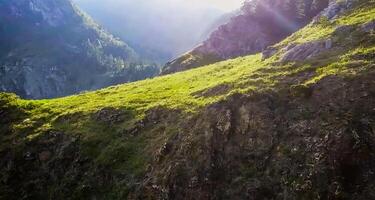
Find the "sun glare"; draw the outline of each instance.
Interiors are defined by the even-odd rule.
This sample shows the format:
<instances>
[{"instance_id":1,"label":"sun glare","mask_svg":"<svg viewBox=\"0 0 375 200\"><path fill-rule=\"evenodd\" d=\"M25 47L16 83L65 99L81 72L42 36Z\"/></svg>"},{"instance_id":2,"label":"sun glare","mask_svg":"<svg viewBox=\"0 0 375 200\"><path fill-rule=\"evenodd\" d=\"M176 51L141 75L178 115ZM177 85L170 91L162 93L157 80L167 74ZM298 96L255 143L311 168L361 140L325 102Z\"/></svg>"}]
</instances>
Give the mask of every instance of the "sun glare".
<instances>
[{"instance_id":1,"label":"sun glare","mask_svg":"<svg viewBox=\"0 0 375 200\"><path fill-rule=\"evenodd\" d=\"M210 4L210 5L215 7L218 9L225 11L231 11L240 8L244 0L203 0L205 1L199 0L186 0L184 1L188 1L192 4L196 4L197 6L203 4Z\"/></svg>"}]
</instances>

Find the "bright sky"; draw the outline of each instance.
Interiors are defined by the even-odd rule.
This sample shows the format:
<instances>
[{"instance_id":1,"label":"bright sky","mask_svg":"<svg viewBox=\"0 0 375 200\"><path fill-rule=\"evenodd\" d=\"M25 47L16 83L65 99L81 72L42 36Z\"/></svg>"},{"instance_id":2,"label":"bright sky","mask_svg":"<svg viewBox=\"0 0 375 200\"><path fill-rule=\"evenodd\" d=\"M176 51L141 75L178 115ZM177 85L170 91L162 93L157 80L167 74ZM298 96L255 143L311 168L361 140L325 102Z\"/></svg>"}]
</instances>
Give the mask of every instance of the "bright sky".
<instances>
[{"instance_id":1,"label":"bright sky","mask_svg":"<svg viewBox=\"0 0 375 200\"><path fill-rule=\"evenodd\" d=\"M173 7L175 5L179 5L190 6L190 8L194 9L198 9L204 7L213 7L217 9L219 9L226 12L232 11L241 7L242 3L246 0L144 0L138 2L145 4L147 3L151 5L168 5ZM108 4L115 3L117 4L115 5L121 5L130 1L137 1L135 0L107 0ZM86 2L84 3L92 2L96 2L92 0L75 0L73 1L80 2Z\"/></svg>"},{"instance_id":2,"label":"bright sky","mask_svg":"<svg viewBox=\"0 0 375 200\"><path fill-rule=\"evenodd\" d=\"M244 1L245 0L184 0L186 1L190 1L193 3L198 4L202 4L202 2L212 5L224 11L231 11L241 7L241 6Z\"/></svg>"}]
</instances>

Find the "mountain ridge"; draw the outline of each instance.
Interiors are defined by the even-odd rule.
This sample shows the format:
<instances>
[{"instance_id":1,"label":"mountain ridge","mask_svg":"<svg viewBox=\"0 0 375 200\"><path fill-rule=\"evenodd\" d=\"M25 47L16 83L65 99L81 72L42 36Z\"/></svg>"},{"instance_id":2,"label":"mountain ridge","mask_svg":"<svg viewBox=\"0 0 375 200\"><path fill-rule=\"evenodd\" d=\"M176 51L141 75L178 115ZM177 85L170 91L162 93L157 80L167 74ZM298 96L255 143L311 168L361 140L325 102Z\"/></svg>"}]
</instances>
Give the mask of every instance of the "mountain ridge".
<instances>
[{"instance_id":1,"label":"mountain ridge","mask_svg":"<svg viewBox=\"0 0 375 200\"><path fill-rule=\"evenodd\" d=\"M0 94L0 136L0 198L9 199L14 197L47 199L86 198L127 199L374 199L374 173L375 87L373 79L375 72L374 58L375 54L375 0L355 0L346 2L336 2L337 7L351 5L343 12L337 12L333 18L322 17L272 47L275 52L265 59L261 53L228 60L202 67L155 78L58 99L33 101L23 100L12 94ZM301 57L287 56L297 53L302 49L305 53ZM326 41L331 41L331 45L326 45Z\"/></svg>"},{"instance_id":2,"label":"mountain ridge","mask_svg":"<svg viewBox=\"0 0 375 200\"><path fill-rule=\"evenodd\" d=\"M109 0L105 2L101 1L75 0L76 3L109 30L119 36L133 47L142 57L161 64L162 65L171 58L191 48L202 41L202 36L206 36L207 31L212 31L210 26L217 18L225 13L210 5L201 5L204 3L193 3L190 1L178 0L171 2L164 0L140 0L136 2L129 0L117 1L119 0ZM213 28L217 26L214 24Z\"/></svg>"},{"instance_id":3,"label":"mountain ridge","mask_svg":"<svg viewBox=\"0 0 375 200\"><path fill-rule=\"evenodd\" d=\"M107 32L69 0L23 1L2 1L1 5L0 33L2 41L1 53L1 91L13 91L26 98L49 98L73 94L82 91L96 89L114 84L137 80L153 76L159 72L157 68L146 64L142 64L135 52L126 44Z\"/></svg>"},{"instance_id":4,"label":"mountain ridge","mask_svg":"<svg viewBox=\"0 0 375 200\"><path fill-rule=\"evenodd\" d=\"M229 22L221 26L210 35L208 39L192 50L173 60L167 63L162 70L162 74L166 74L211 64L215 62L246 55L260 52L267 48L279 42L297 30L309 23L314 16L328 6L328 0L286 1L274 1L246 1L241 9L240 13L232 18Z\"/></svg>"}]
</instances>

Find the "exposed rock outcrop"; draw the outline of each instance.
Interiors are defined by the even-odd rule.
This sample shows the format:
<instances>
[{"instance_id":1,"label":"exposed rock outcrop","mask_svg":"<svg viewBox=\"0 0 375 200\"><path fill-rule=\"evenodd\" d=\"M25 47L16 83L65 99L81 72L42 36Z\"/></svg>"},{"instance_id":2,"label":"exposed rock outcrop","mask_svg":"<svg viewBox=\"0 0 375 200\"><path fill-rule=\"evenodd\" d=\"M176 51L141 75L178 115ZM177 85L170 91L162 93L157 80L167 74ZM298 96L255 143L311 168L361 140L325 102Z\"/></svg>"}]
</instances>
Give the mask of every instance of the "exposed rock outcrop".
<instances>
[{"instance_id":1,"label":"exposed rock outcrop","mask_svg":"<svg viewBox=\"0 0 375 200\"><path fill-rule=\"evenodd\" d=\"M354 79L348 79L337 77L328 77L312 87L309 96L299 96L287 91L256 93L245 95L237 94L226 100L207 107L192 117L185 118L180 114L161 109L150 111L136 132L152 138L156 135L165 135L165 129L178 125L179 129L174 130L173 134L163 141L156 141L150 162L145 175L136 179L123 173L112 171L109 166L99 166L84 153L91 144L93 149L100 152L108 149L99 149L96 145L89 142L82 145L82 140L60 132L50 131L32 142L27 142L21 152L15 152L10 149L0 149L1 182L1 192L0 197L7 199L14 197L45 199L45 187L52 188L51 195L56 199L78 198L101 199L111 197L109 191L118 191L116 187L127 189L125 193L115 194L125 199L254 199L370 199L374 199L375 142L374 138L375 118L375 86L373 81L374 71ZM114 113L112 109L104 109L96 114L105 120ZM113 158L128 160L128 157L114 156ZM77 120L72 116L66 116L67 119ZM129 184L137 187L126 188ZM117 147L108 146L109 150Z\"/></svg>"},{"instance_id":2,"label":"exposed rock outcrop","mask_svg":"<svg viewBox=\"0 0 375 200\"><path fill-rule=\"evenodd\" d=\"M311 95L298 97L285 93L255 94L248 97L240 95L234 96L227 101L208 107L202 114L180 125L184 127L177 136L173 137L173 142L168 144L163 152L163 159L158 160L149 171L147 177L138 193L137 198L166 199L323 199L373 199L375 195L372 191L375 177L372 172L375 168L374 111L375 104L371 99L374 94L373 72L359 79L350 81L335 77L328 77L312 88ZM366 96L359 95L366 93Z\"/></svg>"},{"instance_id":3,"label":"exposed rock outcrop","mask_svg":"<svg viewBox=\"0 0 375 200\"><path fill-rule=\"evenodd\" d=\"M278 49L273 47L269 47L263 51L262 52L262 58L263 60L271 57L277 53Z\"/></svg>"},{"instance_id":4,"label":"exposed rock outcrop","mask_svg":"<svg viewBox=\"0 0 375 200\"><path fill-rule=\"evenodd\" d=\"M369 22L365 24L362 26L362 30L369 33L371 32L375 32L375 20L370 22Z\"/></svg>"},{"instance_id":5,"label":"exposed rock outcrop","mask_svg":"<svg viewBox=\"0 0 375 200\"><path fill-rule=\"evenodd\" d=\"M170 75L150 82L113 87L106 90L54 100L36 101L24 101L12 94L0 94L0 199L103 199L200 200L234 199L267 200L313 200L318 199L337 200L356 199L360 200L375 199L375 35L364 31L362 24L349 25L339 27L327 39L303 43L303 36L293 41L286 48L282 42L276 56L287 56L293 63L285 63L275 60L260 61L257 55L227 63L216 76L216 68L204 70L209 76L200 77L198 72L182 82L180 75ZM375 2L363 0L353 13L362 11L369 3L375 11ZM191 88L193 84L204 85L182 95L183 90L170 90L169 86L181 88ZM217 78L217 82L206 88L205 80ZM186 104L176 105L176 99L186 101ZM164 81L172 81L165 87L158 85ZM371 12L364 21L373 21ZM161 95L160 90L167 90L166 95ZM85 105L86 98L94 100ZM317 57L327 52L326 57ZM134 99L130 95L141 95ZM129 89L131 93L121 94ZM198 102L194 107L193 100Z\"/></svg>"},{"instance_id":6,"label":"exposed rock outcrop","mask_svg":"<svg viewBox=\"0 0 375 200\"><path fill-rule=\"evenodd\" d=\"M260 52L283 39L308 23L314 16L328 6L328 0L321 0L319 6L315 9L309 8L304 10L307 14L303 17L295 16L291 16L287 3L284 1L264 1L258 0L245 3L240 14L232 18L230 22L220 27L210 35L210 37L200 45L191 51L172 61L166 64L162 72L163 74L167 74L202 66L227 59ZM307 2L313 3L308 0Z\"/></svg>"},{"instance_id":7,"label":"exposed rock outcrop","mask_svg":"<svg viewBox=\"0 0 375 200\"><path fill-rule=\"evenodd\" d=\"M283 57L282 60L283 62L292 61L302 61L306 59L309 59L332 48L332 39L328 39L324 41L316 41L295 45L291 45L287 47L286 48L286 52Z\"/></svg>"},{"instance_id":8,"label":"exposed rock outcrop","mask_svg":"<svg viewBox=\"0 0 375 200\"><path fill-rule=\"evenodd\" d=\"M356 0L330 0L329 6L325 9L318 15L313 19L313 23L317 23L323 17L324 17L330 21L334 20L335 19L342 14L351 8Z\"/></svg>"}]
</instances>

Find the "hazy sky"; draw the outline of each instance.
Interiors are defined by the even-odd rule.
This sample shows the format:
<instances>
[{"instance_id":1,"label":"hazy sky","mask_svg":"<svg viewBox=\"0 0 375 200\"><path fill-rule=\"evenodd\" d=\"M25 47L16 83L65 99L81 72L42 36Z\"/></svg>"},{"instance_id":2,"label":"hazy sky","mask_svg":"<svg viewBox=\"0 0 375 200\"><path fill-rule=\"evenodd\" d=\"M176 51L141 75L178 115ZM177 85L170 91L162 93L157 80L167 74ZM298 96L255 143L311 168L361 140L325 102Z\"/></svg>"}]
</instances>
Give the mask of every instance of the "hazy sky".
<instances>
[{"instance_id":1,"label":"hazy sky","mask_svg":"<svg viewBox=\"0 0 375 200\"><path fill-rule=\"evenodd\" d=\"M173 7L173 5L179 6L177 4L181 4L189 6L192 8L198 8L210 6L208 7L214 7L223 11L231 11L236 9L240 7L244 1L245 0L151 0L148 2L153 3L168 4ZM124 1L122 0L109 0L108 3L119 2ZM90 0L76 0L74 1L83 2L90 2ZM133 0L136 1L138 0Z\"/></svg>"},{"instance_id":2,"label":"hazy sky","mask_svg":"<svg viewBox=\"0 0 375 200\"><path fill-rule=\"evenodd\" d=\"M73 0L84 10L90 14L93 18L110 31L127 42L133 47L137 47L138 52L142 50L146 50L158 54L162 54L169 59L187 51L190 50L209 36L210 32L224 21L225 14L240 8L244 0Z\"/></svg>"},{"instance_id":3,"label":"hazy sky","mask_svg":"<svg viewBox=\"0 0 375 200\"><path fill-rule=\"evenodd\" d=\"M182 1L187 2L192 6L204 6L204 4L210 4L211 6L215 6L215 7L224 11L231 11L236 9L240 7L242 4L244 0L163 0L166 1L170 1L171 3L175 3L179 1Z\"/></svg>"}]
</instances>

